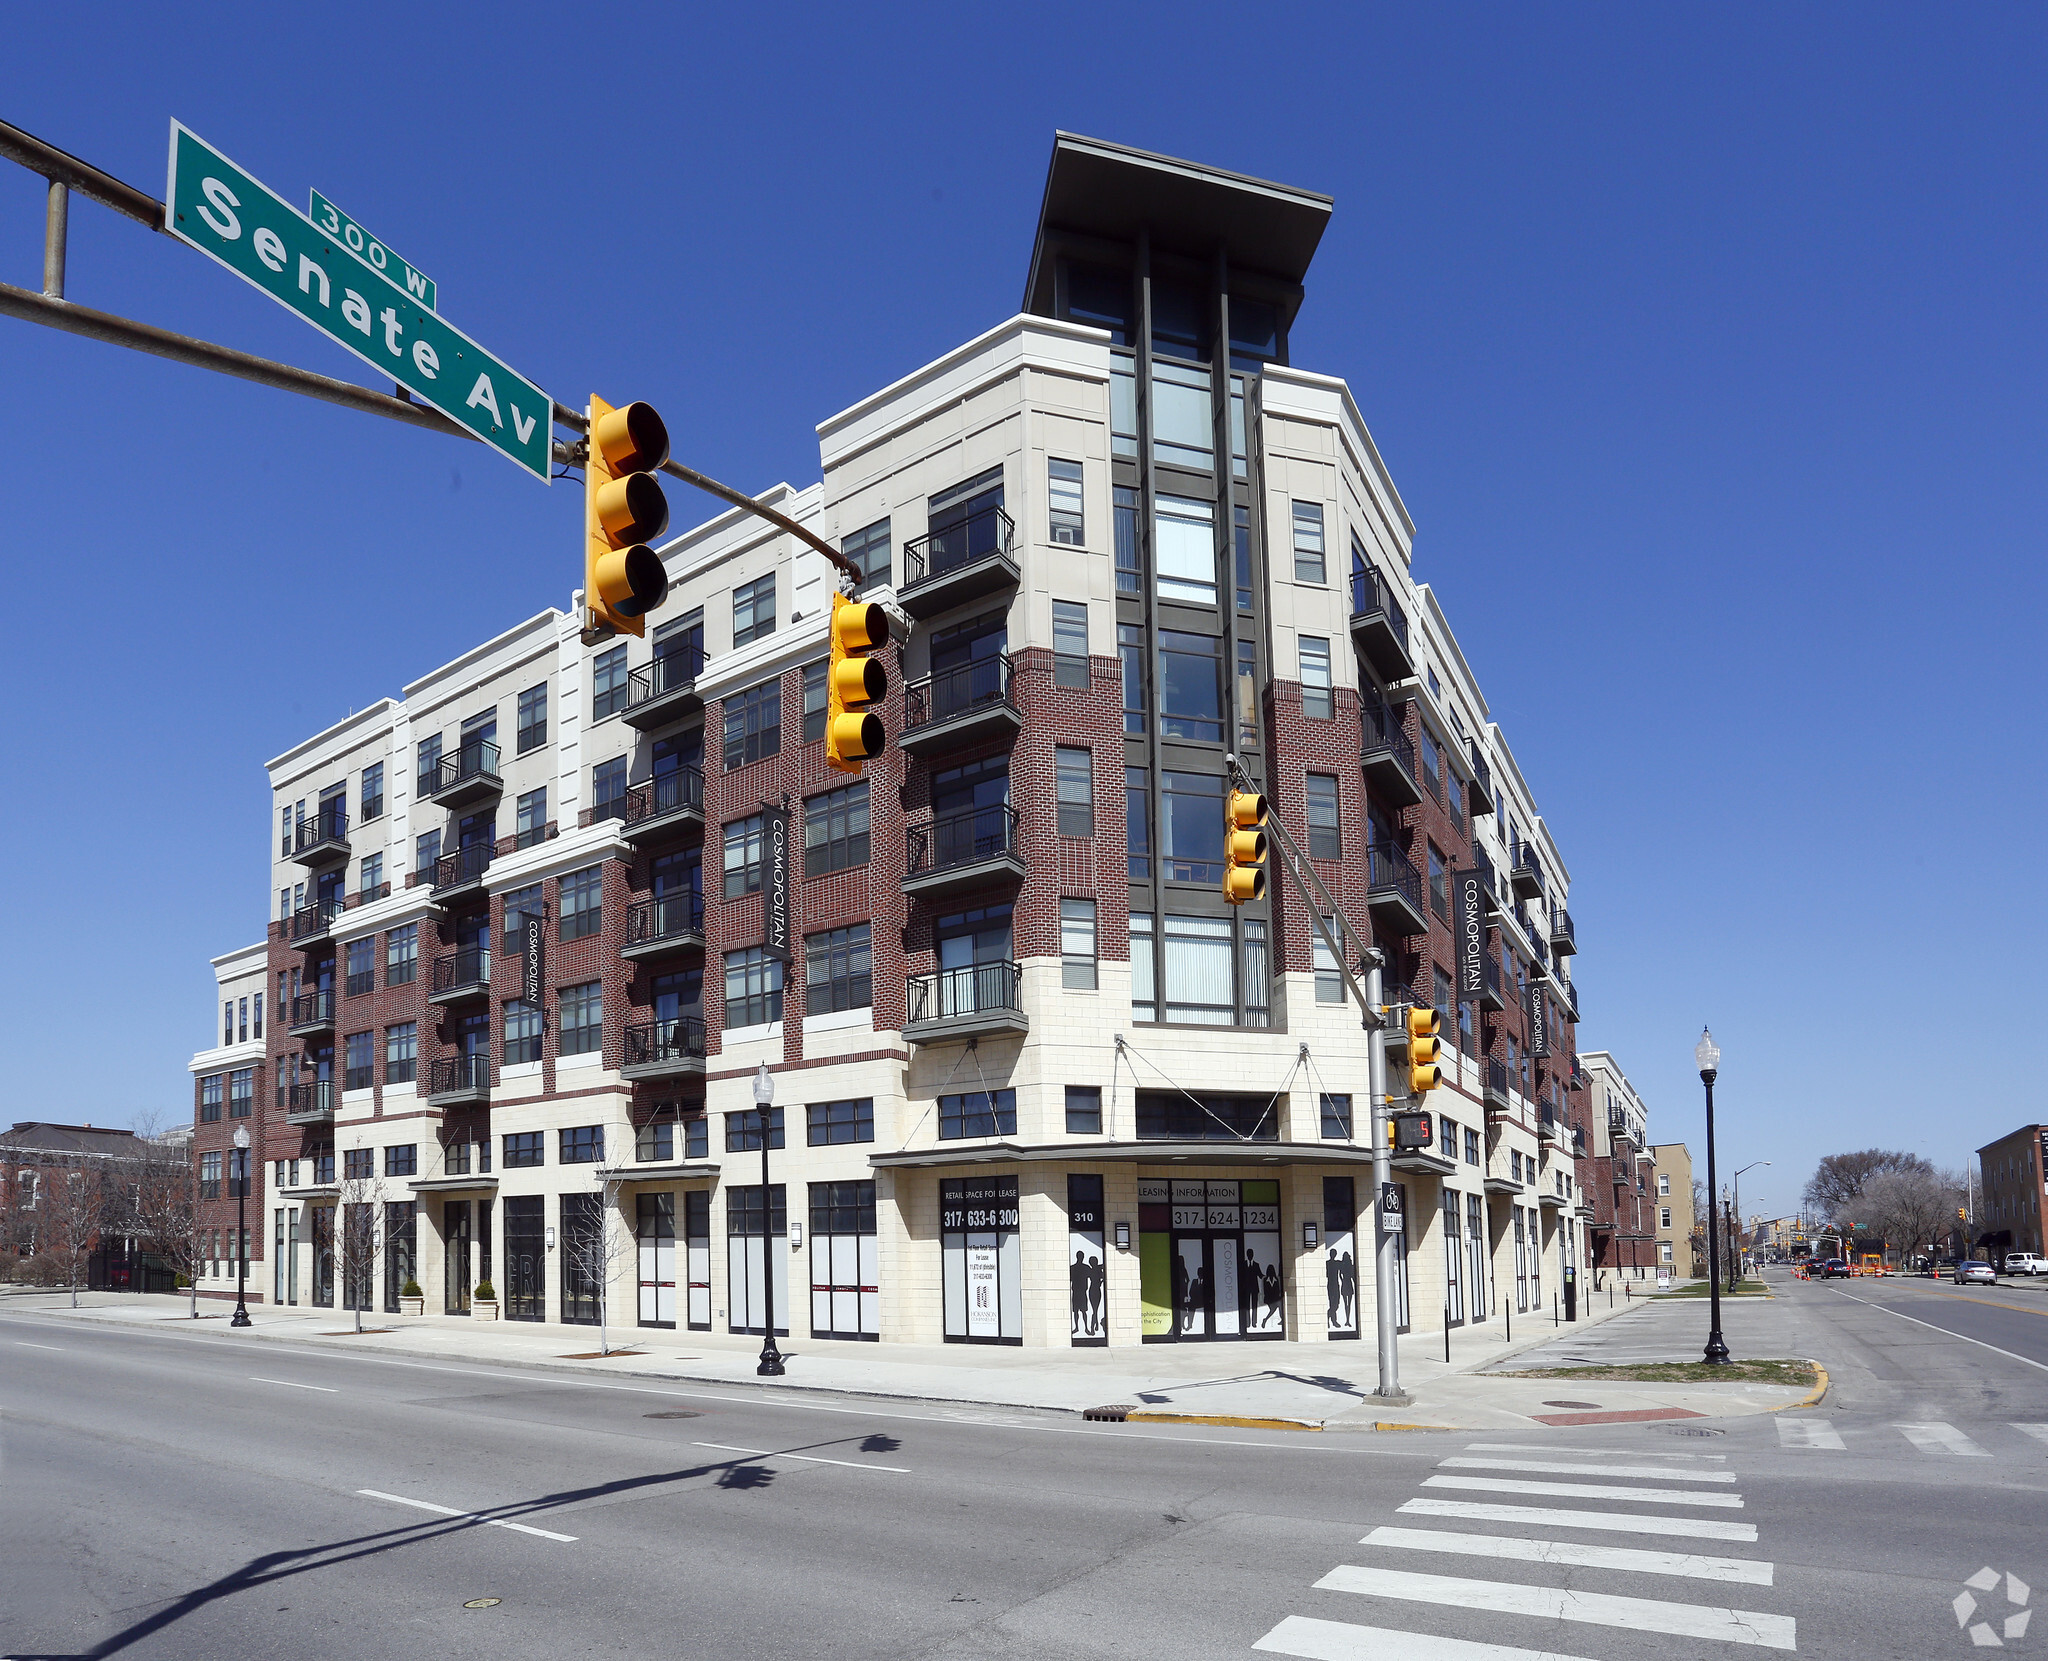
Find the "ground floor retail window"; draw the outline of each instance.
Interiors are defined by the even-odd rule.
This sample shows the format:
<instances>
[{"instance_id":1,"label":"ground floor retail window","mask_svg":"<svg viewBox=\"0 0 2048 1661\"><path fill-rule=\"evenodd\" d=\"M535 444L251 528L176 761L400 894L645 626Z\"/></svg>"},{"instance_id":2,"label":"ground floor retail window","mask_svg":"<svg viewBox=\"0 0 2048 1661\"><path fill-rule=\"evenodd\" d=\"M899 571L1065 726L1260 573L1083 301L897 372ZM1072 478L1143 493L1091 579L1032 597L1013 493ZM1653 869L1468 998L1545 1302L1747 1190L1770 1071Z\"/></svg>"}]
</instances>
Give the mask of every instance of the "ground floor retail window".
<instances>
[{"instance_id":1,"label":"ground floor retail window","mask_svg":"<svg viewBox=\"0 0 2048 1661\"><path fill-rule=\"evenodd\" d=\"M1489 1318L1492 1312L1489 1240L1485 1199L1480 1195L1466 1195L1466 1238L1469 1293L1472 1320L1479 1321Z\"/></svg>"},{"instance_id":2,"label":"ground floor retail window","mask_svg":"<svg viewBox=\"0 0 2048 1661\"><path fill-rule=\"evenodd\" d=\"M873 1341L879 1338L879 1280L875 1188L873 1180L809 1184L810 1318L813 1338Z\"/></svg>"},{"instance_id":3,"label":"ground floor retail window","mask_svg":"<svg viewBox=\"0 0 2048 1661\"><path fill-rule=\"evenodd\" d=\"M564 1193L560 1198L560 1225L558 1253L560 1264L561 1321L565 1324L599 1324L602 1317L601 1303L613 1246L601 1193ZM564 1131L565 1144L572 1133Z\"/></svg>"},{"instance_id":4,"label":"ground floor retail window","mask_svg":"<svg viewBox=\"0 0 2048 1661\"><path fill-rule=\"evenodd\" d=\"M1446 1284L1445 1289L1445 1319L1447 1325L1462 1323L1465 1318L1464 1285L1461 1270L1461 1214L1460 1195L1447 1189L1442 1196L1442 1222L1444 1241Z\"/></svg>"},{"instance_id":5,"label":"ground floor retail window","mask_svg":"<svg viewBox=\"0 0 2048 1661\"><path fill-rule=\"evenodd\" d=\"M505 1319L539 1322L545 1319L545 1202L541 1196L520 1196L503 1201L505 1246L504 1274L501 1289Z\"/></svg>"},{"instance_id":6,"label":"ground floor retail window","mask_svg":"<svg viewBox=\"0 0 2048 1661\"><path fill-rule=\"evenodd\" d=\"M1016 1178L978 1177L940 1181L944 1325L944 1338L950 1342L1022 1344L1021 1258L1018 1189Z\"/></svg>"},{"instance_id":7,"label":"ground floor retail window","mask_svg":"<svg viewBox=\"0 0 2048 1661\"><path fill-rule=\"evenodd\" d=\"M1322 1245L1324 1250L1327 1303L1326 1325L1331 1340L1359 1338L1359 1278L1356 1243L1356 1208L1354 1179L1348 1176L1324 1176L1323 1181Z\"/></svg>"},{"instance_id":8,"label":"ground floor retail window","mask_svg":"<svg viewBox=\"0 0 2048 1661\"><path fill-rule=\"evenodd\" d=\"M1529 1244L1526 1213L1524 1207L1514 1206L1512 1211L1513 1265L1515 1280L1515 1307L1517 1313L1527 1313L1530 1307L1529 1296Z\"/></svg>"},{"instance_id":9,"label":"ground floor retail window","mask_svg":"<svg viewBox=\"0 0 2048 1661\"><path fill-rule=\"evenodd\" d=\"M416 1202L394 1201L385 1203L384 1238L385 1275L384 1280L384 1308L386 1313L398 1313L405 1286L416 1278L417 1214Z\"/></svg>"},{"instance_id":10,"label":"ground floor retail window","mask_svg":"<svg viewBox=\"0 0 2048 1661\"><path fill-rule=\"evenodd\" d=\"M1149 1341L1172 1340L1281 1338L1284 1333L1284 1283L1280 1249L1279 1183L1274 1180L1140 1180L1141 1336Z\"/></svg>"},{"instance_id":11,"label":"ground floor retail window","mask_svg":"<svg viewBox=\"0 0 2048 1661\"><path fill-rule=\"evenodd\" d=\"M1388 1182L1382 1187L1378 1226L1380 1237L1393 1256L1396 1332L1407 1333L1411 1327L1407 1190L1403 1183Z\"/></svg>"},{"instance_id":12,"label":"ground floor retail window","mask_svg":"<svg viewBox=\"0 0 2048 1661\"><path fill-rule=\"evenodd\" d=\"M787 1336L790 1329L789 1285L785 1186L777 1183L769 1189L766 1209L760 1184L727 1188L729 1329L733 1333L765 1335L771 1286L764 1276L764 1269L772 1273L773 1316L776 1336Z\"/></svg>"},{"instance_id":13,"label":"ground floor retail window","mask_svg":"<svg viewBox=\"0 0 2048 1661\"><path fill-rule=\"evenodd\" d=\"M443 1201L444 1311L450 1315L470 1315L475 1261L472 1228L473 1202L468 1200Z\"/></svg>"},{"instance_id":14,"label":"ground floor retail window","mask_svg":"<svg viewBox=\"0 0 2048 1661\"><path fill-rule=\"evenodd\" d=\"M676 1303L675 1194L668 1192L639 1194L636 1203L636 1239L638 1270L638 1323L643 1327L674 1329L677 1320Z\"/></svg>"},{"instance_id":15,"label":"ground floor retail window","mask_svg":"<svg viewBox=\"0 0 2048 1661\"><path fill-rule=\"evenodd\" d=\"M335 1208L330 1205L309 1208L312 1255L311 1284L311 1302L316 1307L333 1308L335 1300L334 1275L334 1230Z\"/></svg>"},{"instance_id":16,"label":"ground floor retail window","mask_svg":"<svg viewBox=\"0 0 2048 1661\"><path fill-rule=\"evenodd\" d=\"M711 1331L712 1317L710 1254L709 1191L699 1190L684 1194L685 1228L686 1319L691 1330Z\"/></svg>"},{"instance_id":17,"label":"ground floor retail window","mask_svg":"<svg viewBox=\"0 0 2048 1661\"><path fill-rule=\"evenodd\" d=\"M1070 1286L1070 1341L1077 1346L1087 1347L1107 1345L1106 1255L1103 1216L1103 1180L1100 1175L1070 1174L1068 1178L1069 1239L1068 1244L1068 1274Z\"/></svg>"},{"instance_id":18,"label":"ground floor retail window","mask_svg":"<svg viewBox=\"0 0 2048 1661\"><path fill-rule=\"evenodd\" d=\"M343 1246L344 1308L365 1313L373 1308L374 1262L377 1223L371 1202L349 1202L342 1207Z\"/></svg>"}]
</instances>

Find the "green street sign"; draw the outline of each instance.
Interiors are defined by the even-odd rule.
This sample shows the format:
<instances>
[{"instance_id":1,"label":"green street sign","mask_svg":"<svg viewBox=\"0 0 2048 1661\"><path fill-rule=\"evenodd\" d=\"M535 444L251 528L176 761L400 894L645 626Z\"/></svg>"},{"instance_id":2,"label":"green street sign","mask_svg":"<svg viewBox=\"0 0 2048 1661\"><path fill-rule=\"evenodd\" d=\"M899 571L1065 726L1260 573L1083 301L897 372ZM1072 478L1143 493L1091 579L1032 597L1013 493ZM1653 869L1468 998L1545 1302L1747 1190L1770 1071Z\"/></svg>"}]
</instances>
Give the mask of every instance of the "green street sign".
<instances>
[{"instance_id":1,"label":"green street sign","mask_svg":"<svg viewBox=\"0 0 2048 1661\"><path fill-rule=\"evenodd\" d=\"M381 274L388 276L428 310L436 310L436 284L397 255L315 189L309 192L308 217L332 239L342 242L354 254Z\"/></svg>"},{"instance_id":2,"label":"green street sign","mask_svg":"<svg viewBox=\"0 0 2048 1661\"><path fill-rule=\"evenodd\" d=\"M553 401L547 394L422 305L419 300L203 141L172 121L165 230L255 286L365 362L545 482L551 477Z\"/></svg>"}]
</instances>

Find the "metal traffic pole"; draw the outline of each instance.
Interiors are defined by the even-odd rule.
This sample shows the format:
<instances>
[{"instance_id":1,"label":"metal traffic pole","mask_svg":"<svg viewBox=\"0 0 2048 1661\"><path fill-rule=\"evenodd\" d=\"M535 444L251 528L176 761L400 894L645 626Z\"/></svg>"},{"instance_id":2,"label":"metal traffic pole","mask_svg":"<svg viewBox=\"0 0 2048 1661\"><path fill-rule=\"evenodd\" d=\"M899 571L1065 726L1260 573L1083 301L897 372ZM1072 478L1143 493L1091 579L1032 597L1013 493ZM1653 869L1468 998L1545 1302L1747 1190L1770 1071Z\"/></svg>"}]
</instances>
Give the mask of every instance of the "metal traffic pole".
<instances>
[{"instance_id":1,"label":"metal traffic pole","mask_svg":"<svg viewBox=\"0 0 2048 1661\"><path fill-rule=\"evenodd\" d=\"M1372 1147L1372 1166L1375 1194L1372 1210L1377 1231L1375 1246L1376 1324L1379 1380L1376 1399L1403 1406L1412 1399L1400 1388L1396 1320L1397 1266L1394 1253L1394 1240L1385 1211L1385 1200L1391 1188L1390 1135L1386 1103L1385 1025L1368 1028L1368 1076ZM1376 949L1367 956L1367 998L1376 1010L1381 1005L1383 965ZM1405 1210L1397 1225L1405 1230Z\"/></svg>"}]
</instances>

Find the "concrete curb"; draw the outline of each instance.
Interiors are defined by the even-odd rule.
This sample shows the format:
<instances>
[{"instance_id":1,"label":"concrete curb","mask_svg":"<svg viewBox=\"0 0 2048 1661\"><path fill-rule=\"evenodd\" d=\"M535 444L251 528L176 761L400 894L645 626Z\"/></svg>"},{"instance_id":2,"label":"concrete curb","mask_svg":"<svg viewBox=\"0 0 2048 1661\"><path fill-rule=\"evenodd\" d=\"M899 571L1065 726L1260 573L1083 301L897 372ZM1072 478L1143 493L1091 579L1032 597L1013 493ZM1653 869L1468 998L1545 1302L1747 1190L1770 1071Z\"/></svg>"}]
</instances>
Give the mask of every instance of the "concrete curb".
<instances>
[{"instance_id":1,"label":"concrete curb","mask_svg":"<svg viewBox=\"0 0 2048 1661\"><path fill-rule=\"evenodd\" d=\"M1811 1358L1803 1358L1816 1372L1819 1382L1807 1395L1795 1401L1765 1411L1773 1413L1818 1405L1826 1395L1831 1386L1831 1378L1827 1371L1818 1361Z\"/></svg>"},{"instance_id":2,"label":"concrete curb","mask_svg":"<svg viewBox=\"0 0 2048 1661\"><path fill-rule=\"evenodd\" d=\"M1285 1418L1148 1411L1136 1411L1126 1415L1123 1422L1195 1425L1256 1429L1310 1431L1319 1432L1325 1428L1322 1422Z\"/></svg>"}]
</instances>

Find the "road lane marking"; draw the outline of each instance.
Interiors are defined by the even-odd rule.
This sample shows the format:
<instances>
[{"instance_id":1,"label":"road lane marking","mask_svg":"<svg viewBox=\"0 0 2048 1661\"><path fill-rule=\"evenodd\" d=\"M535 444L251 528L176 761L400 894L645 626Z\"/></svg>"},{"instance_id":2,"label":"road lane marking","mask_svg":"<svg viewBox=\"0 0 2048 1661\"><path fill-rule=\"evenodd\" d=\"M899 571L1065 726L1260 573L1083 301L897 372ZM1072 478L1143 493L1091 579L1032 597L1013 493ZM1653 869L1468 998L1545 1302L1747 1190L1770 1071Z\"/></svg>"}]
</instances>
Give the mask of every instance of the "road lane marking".
<instances>
[{"instance_id":1,"label":"road lane marking","mask_svg":"<svg viewBox=\"0 0 2048 1661\"><path fill-rule=\"evenodd\" d=\"M1411 1499L1398 1508L1400 1513L1509 1523L1525 1526L1550 1526L1754 1543L1758 1538L1757 1525L1709 1520L1451 1500L1422 1496Z\"/></svg>"},{"instance_id":2,"label":"road lane marking","mask_svg":"<svg viewBox=\"0 0 2048 1661\"><path fill-rule=\"evenodd\" d=\"M249 1375L249 1381L317 1391L325 1393L340 1393L335 1388L267 1378Z\"/></svg>"},{"instance_id":3,"label":"road lane marking","mask_svg":"<svg viewBox=\"0 0 2048 1661\"><path fill-rule=\"evenodd\" d=\"M693 1442L694 1446L767 1458L785 1458L862 1470L885 1472L893 1474L912 1474L909 1469L862 1462L855 1462L789 1452L755 1449L703 1442Z\"/></svg>"},{"instance_id":4,"label":"road lane marking","mask_svg":"<svg viewBox=\"0 0 2048 1661\"><path fill-rule=\"evenodd\" d=\"M1694 1505L1740 1509L1744 1506L1740 1495L1599 1485L1456 1476L1430 1475L1422 1486L1502 1493L1634 1501L1640 1503Z\"/></svg>"},{"instance_id":5,"label":"road lane marking","mask_svg":"<svg viewBox=\"0 0 2048 1661\"><path fill-rule=\"evenodd\" d=\"M1735 1473L1723 1471L1696 1471L1659 1466L1631 1466L1549 1461L1449 1457L1438 1462L1441 1468L1508 1470L1550 1474L1593 1475L1719 1483L1734 1483Z\"/></svg>"},{"instance_id":6,"label":"road lane marking","mask_svg":"<svg viewBox=\"0 0 2048 1661\"><path fill-rule=\"evenodd\" d=\"M1989 1452L1953 1426L1944 1422L1900 1423L1895 1425L1920 1452L1987 1457Z\"/></svg>"},{"instance_id":7,"label":"road lane marking","mask_svg":"<svg viewBox=\"0 0 2048 1661\"><path fill-rule=\"evenodd\" d=\"M1838 1430L1825 1419L1779 1417L1776 1421L1781 1447L1839 1451L1844 1450L1845 1444Z\"/></svg>"},{"instance_id":8,"label":"road lane marking","mask_svg":"<svg viewBox=\"0 0 2048 1661\"><path fill-rule=\"evenodd\" d=\"M2011 1427L2027 1435L2044 1442L2048 1442L2048 1424L2038 1423L2019 1423L2015 1422Z\"/></svg>"},{"instance_id":9,"label":"road lane marking","mask_svg":"<svg viewBox=\"0 0 2048 1661\"><path fill-rule=\"evenodd\" d=\"M1522 1444L1479 1442L1465 1445L1467 1451L1527 1452L1555 1454L1563 1449L1576 1456L1615 1454L1640 1455L1642 1449L1581 1446L1574 1443ZM1670 1452L1659 1448L1655 1455L1658 1459L1725 1463L1728 1457L1724 1454Z\"/></svg>"},{"instance_id":10,"label":"road lane marking","mask_svg":"<svg viewBox=\"0 0 2048 1661\"><path fill-rule=\"evenodd\" d=\"M19 1347L27 1347L62 1353L63 1347L32 1343L25 1341L16 1341Z\"/></svg>"},{"instance_id":11,"label":"road lane marking","mask_svg":"<svg viewBox=\"0 0 2048 1661\"><path fill-rule=\"evenodd\" d=\"M1537 1563L1550 1563L1766 1586L1772 1585L1774 1564L1764 1561L1622 1548L1522 1537L1483 1535L1382 1526L1363 1537L1359 1544Z\"/></svg>"},{"instance_id":12,"label":"road lane marking","mask_svg":"<svg viewBox=\"0 0 2048 1661\"><path fill-rule=\"evenodd\" d=\"M484 1517L476 1513L375 1490L357 1490L357 1494L441 1515L469 1520L563 1543L573 1543L579 1538L519 1523Z\"/></svg>"},{"instance_id":13,"label":"road lane marking","mask_svg":"<svg viewBox=\"0 0 2048 1661\"><path fill-rule=\"evenodd\" d=\"M1343 1565L1314 1583L1321 1589L1552 1620L1564 1620L1628 1630L1719 1640L1784 1650L1796 1649L1796 1622L1790 1617L1762 1612L1704 1606L1540 1586Z\"/></svg>"},{"instance_id":14,"label":"road lane marking","mask_svg":"<svg viewBox=\"0 0 2048 1661\"><path fill-rule=\"evenodd\" d=\"M1539 1652L1516 1647L1289 1615L1252 1647L1306 1661L1383 1661L1390 1655L1409 1661L1582 1661L1550 1650Z\"/></svg>"},{"instance_id":15,"label":"road lane marking","mask_svg":"<svg viewBox=\"0 0 2048 1661\"><path fill-rule=\"evenodd\" d=\"M1884 1305L1860 1298L1834 1288L1828 1289L1862 1305L1927 1328L1948 1337L1970 1343L2044 1371L2048 1371L2048 1364L1924 1320L1908 1315Z\"/></svg>"}]
</instances>

